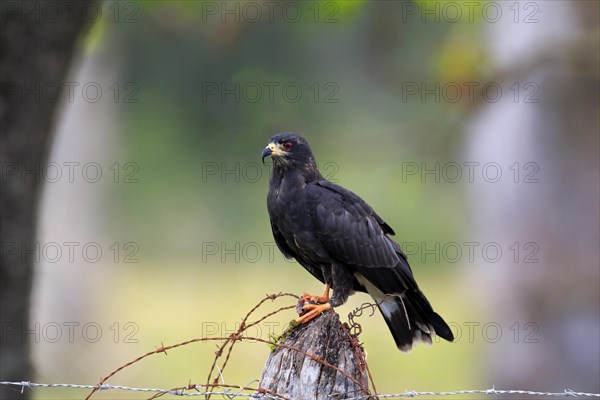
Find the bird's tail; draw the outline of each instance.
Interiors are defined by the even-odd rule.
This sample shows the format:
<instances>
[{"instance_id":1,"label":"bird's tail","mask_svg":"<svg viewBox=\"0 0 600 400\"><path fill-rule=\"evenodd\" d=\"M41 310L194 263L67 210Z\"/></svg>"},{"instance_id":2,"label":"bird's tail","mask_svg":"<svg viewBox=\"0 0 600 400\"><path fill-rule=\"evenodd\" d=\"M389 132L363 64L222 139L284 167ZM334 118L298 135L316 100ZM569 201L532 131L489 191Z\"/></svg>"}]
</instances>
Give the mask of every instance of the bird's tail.
<instances>
[{"instance_id":1,"label":"bird's tail","mask_svg":"<svg viewBox=\"0 0 600 400\"><path fill-rule=\"evenodd\" d=\"M420 290L409 290L400 295L387 295L382 301L378 301L379 308L393 336L397 346L402 351L410 351L413 345L420 342L431 344L434 336L437 335L449 341L453 341L454 337L452 331L442 317L433 310L429 302Z\"/></svg>"}]
</instances>

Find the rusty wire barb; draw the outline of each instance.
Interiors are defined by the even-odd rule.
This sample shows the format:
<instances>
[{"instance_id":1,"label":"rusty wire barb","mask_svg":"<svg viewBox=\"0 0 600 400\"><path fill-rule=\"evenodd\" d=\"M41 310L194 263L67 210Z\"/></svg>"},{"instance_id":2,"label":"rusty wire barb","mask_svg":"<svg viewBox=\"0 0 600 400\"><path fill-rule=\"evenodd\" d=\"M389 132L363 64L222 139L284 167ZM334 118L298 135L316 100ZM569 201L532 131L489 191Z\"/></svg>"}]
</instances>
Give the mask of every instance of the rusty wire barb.
<instances>
[{"instance_id":1,"label":"rusty wire barb","mask_svg":"<svg viewBox=\"0 0 600 400\"><path fill-rule=\"evenodd\" d=\"M375 395L377 392L376 387L373 379L366 359L367 357L366 352L358 337L358 334L351 333L350 326L345 322L342 326L343 331L347 335L356 359L359 362L358 369L361 373L359 386L365 393L370 394L372 393L368 390L369 382L373 390L372 391Z\"/></svg>"},{"instance_id":2,"label":"rusty wire barb","mask_svg":"<svg viewBox=\"0 0 600 400\"><path fill-rule=\"evenodd\" d=\"M243 338L243 334L248 328L258 324L268 318L282 311L295 307L296 306L285 306L269 313L255 321L247 324L247 322L251 315L269 300L273 301L281 297L292 297L297 299L300 297L291 293L283 293L282 292L275 294L268 294L255 305L244 317L241 322L237 331L228 337L218 349L216 353L207 378L206 387L214 386L218 387L219 377L222 377L222 372L228 364L235 343ZM223 364L218 373L211 382L212 377L217 364L218 360L227 348L227 354ZM210 394L206 396L206 400L210 400Z\"/></svg>"},{"instance_id":3,"label":"rusty wire barb","mask_svg":"<svg viewBox=\"0 0 600 400\"><path fill-rule=\"evenodd\" d=\"M343 325L349 336L354 350L358 360L361 362L360 369L362 371L366 371L367 376L365 377L364 383L368 384L369 381L374 395L373 397L368 397L368 399L374 398L378 398L376 386L368 364L366 360L366 353L363 346L358 339L359 336L362 332L362 326L354 319L362 316L365 310L370 310L369 318L370 317L374 316L380 303L382 302L373 303L369 302L365 302L353 310L348 315L348 323Z\"/></svg>"},{"instance_id":4,"label":"rusty wire barb","mask_svg":"<svg viewBox=\"0 0 600 400\"><path fill-rule=\"evenodd\" d=\"M264 304L269 300L273 301L283 297L291 297L299 299L297 295L290 293L280 293L274 294L268 294L255 305L243 318L237 331L225 337L215 337L209 338L203 337L191 339L186 341L166 346L161 341L161 346L134 359L117 368L101 379L96 385L88 386L92 390L85 399L89 400L96 391L114 387L106 384L108 380L123 370L139 362L148 357L159 354L169 355L166 351L196 343L217 341L222 343L218 346L205 384L197 384L189 381L186 385L165 390L155 389L153 395L148 399L154 399L167 394L181 396L188 395L202 395L208 400L214 395L220 395L229 398L246 397L248 391L266 398L289 400L274 392L260 387L260 383L256 388L249 385L237 385L225 384L223 378L223 373L230 359L235 344L245 340L262 343L281 348L285 348L299 353L327 367L335 370L359 386L369 399L374 397L368 389L368 380L374 387L366 361L363 349L355 334L350 336L355 350L360 352L361 363L369 373L367 377L361 377L360 382L335 366L320 358L294 347L285 345L276 341L243 335L249 328L258 324L282 311L296 308L296 305L284 306L265 314L254 321L249 322L249 318ZM220 368L217 362L225 353L225 358ZM219 377L223 381L219 383ZM234 393L232 389L238 389Z\"/></svg>"},{"instance_id":5,"label":"rusty wire barb","mask_svg":"<svg viewBox=\"0 0 600 400\"><path fill-rule=\"evenodd\" d=\"M370 317L374 316L380 303L374 303L366 302L361 305L353 310L348 314L348 328L352 336L358 336L362 333L362 329L361 325L357 322L355 320L356 317L361 317L365 309L370 309L371 312L369 316Z\"/></svg>"}]
</instances>

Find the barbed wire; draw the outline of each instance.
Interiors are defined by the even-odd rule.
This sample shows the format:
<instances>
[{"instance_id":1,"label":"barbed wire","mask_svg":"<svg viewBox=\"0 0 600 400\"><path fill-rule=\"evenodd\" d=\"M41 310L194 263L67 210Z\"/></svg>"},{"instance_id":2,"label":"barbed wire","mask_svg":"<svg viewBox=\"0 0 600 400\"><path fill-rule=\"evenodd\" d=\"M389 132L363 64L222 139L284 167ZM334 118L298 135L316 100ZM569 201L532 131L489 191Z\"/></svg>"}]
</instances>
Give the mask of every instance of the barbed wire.
<instances>
[{"instance_id":1,"label":"barbed wire","mask_svg":"<svg viewBox=\"0 0 600 400\"><path fill-rule=\"evenodd\" d=\"M61 388L102 391L111 390L142 392L160 394L170 394L176 396L203 396L210 395L230 399L241 398L282 399L282 397L274 394L264 393L261 389L244 386L229 385L233 387L220 391L202 391L197 388L206 386L200 384L194 385L195 392L185 388L176 390L157 388L143 388L104 384L100 385L67 384L63 383L36 383L27 381L19 382L1 381L0 385L4 385L20 387L22 392L27 388ZM408 398L422 396L453 396L469 394L488 395L516 394L537 397L600 397L600 393L577 392L567 388L562 392L546 392L510 389L492 389L479 389L438 392L426 391L409 391L401 393L369 395L363 395L346 399L348 400L364 400L376 398L381 399ZM331 398L337 398L338 394L331 394Z\"/></svg>"},{"instance_id":2,"label":"barbed wire","mask_svg":"<svg viewBox=\"0 0 600 400\"><path fill-rule=\"evenodd\" d=\"M0 385L20 387L22 393L28 388L53 388L91 390L85 400L89 400L96 392L110 390L141 392L151 395L150 400L166 395L179 396L203 396L208 400L214 395L224 399L247 398L289 400L282 395L261 387L258 379L243 385L226 384L222 374L229 361L236 343L246 340L268 344L272 349L277 348L285 349L299 353L319 363L326 368L331 368L359 387L361 393L329 393L328 398L337 399L341 397L352 400L398 399L410 397L425 396L488 395L515 394L534 397L596 397L600 398L600 394L579 392L567 388L562 392L542 392L536 391L507 389L462 390L441 392L423 391L409 391L401 393L385 394L377 393L366 359L360 355L365 353L358 338L362 328L355 318L362 316L365 310L369 310L372 316L379 304L365 303L352 311L348 316L349 324L342 324L342 328L346 333L354 351L361 371L367 371L367 376L363 376L360 382L342 370L317 356L281 342L281 337L270 340L246 335L248 329L283 311L297 307L297 305L287 305L268 312L254 321L249 321L250 316L267 302L286 297L299 298L296 294L279 292L275 294L268 294L255 305L243 318L236 332L224 337L201 337L166 346L162 343L159 347L123 364L111 372L94 385L59 383L36 383L28 381L14 382L1 380ZM206 343L216 341L222 342L218 347L205 384L190 382L184 386L167 389L161 388L146 388L107 384L106 382L117 374L148 357L163 354L167 355L167 351L197 343ZM250 387L257 382L258 387ZM225 360L219 361L223 355Z\"/></svg>"}]
</instances>

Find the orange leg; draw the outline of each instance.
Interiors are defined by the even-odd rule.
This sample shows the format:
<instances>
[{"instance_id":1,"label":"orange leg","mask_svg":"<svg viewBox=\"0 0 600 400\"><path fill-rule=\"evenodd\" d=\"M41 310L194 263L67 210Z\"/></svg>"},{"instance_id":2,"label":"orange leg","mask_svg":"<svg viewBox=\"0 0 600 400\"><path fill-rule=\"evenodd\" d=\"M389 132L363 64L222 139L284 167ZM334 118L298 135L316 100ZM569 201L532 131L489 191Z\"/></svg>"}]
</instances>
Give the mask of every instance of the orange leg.
<instances>
[{"instance_id":1,"label":"orange leg","mask_svg":"<svg viewBox=\"0 0 600 400\"><path fill-rule=\"evenodd\" d=\"M330 285L325 285L323 293L321 296L310 296L309 294L305 293L302 294L302 299L307 303L302 308L303 311L307 311L305 314L296 319L296 322L301 323L305 323L313 319L325 311L332 308L329 302Z\"/></svg>"},{"instance_id":2,"label":"orange leg","mask_svg":"<svg viewBox=\"0 0 600 400\"><path fill-rule=\"evenodd\" d=\"M330 286L326 284L324 288L323 294L320 296L311 296L311 295L307 293L303 293L301 297L307 302L307 303L312 302L316 304L323 304L328 302L329 298Z\"/></svg>"}]
</instances>

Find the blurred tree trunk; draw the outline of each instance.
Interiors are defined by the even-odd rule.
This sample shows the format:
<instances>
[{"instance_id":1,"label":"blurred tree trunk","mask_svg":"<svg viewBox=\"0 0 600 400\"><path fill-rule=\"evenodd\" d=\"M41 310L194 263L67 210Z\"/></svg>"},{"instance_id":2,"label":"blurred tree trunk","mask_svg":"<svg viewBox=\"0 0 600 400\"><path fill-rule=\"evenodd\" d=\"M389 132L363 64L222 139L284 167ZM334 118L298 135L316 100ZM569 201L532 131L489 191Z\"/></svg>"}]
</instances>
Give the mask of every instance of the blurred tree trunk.
<instances>
[{"instance_id":1,"label":"blurred tree trunk","mask_svg":"<svg viewBox=\"0 0 600 400\"><path fill-rule=\"evenodd\" d=\"M88 0L75 3L66 1L53 2L50 8L45 1L3 1L1 13L0 58L1 72L0 152L1 158L0 230L0 243L2 252L0 270L0 315L2 330L2 337L0 353L0 379L11 381L31 380L33 371L30 358L29 341L35 339L35 334L26 332L30 325L29 316L30 293L33 275L34 257L36 235L37 205L43 181L41 174L52 140L51 134L58 101L68 95L68 88L63 83L68 70L77 38L86 24L85 8L93 3L99 8L98 2ZM0 386L0 399L25 398L29 396L29 392L20 393L19 389ZM57 96L56 88L63 92Z\"/></svg>"},{"instance_id":2,"label":"blurred tree trunk","mask_svg":"<svg viewBox=\"0 0 600 400\"><path fill-rule=\"evenodd\" d=\"M482 182L472 186L474 230L481 241L505 243L506 252L501 261L485 268L478 266L469 275L478 277L491 313L510 339L499 342L486 354L491 385L549 391L572 389L597 393L600 388L598 377L600 347L599 248L600 195L599 184L599 117L598 2L539 2L539 23L515 25L520 31L498 24L487 24L490 46L497 67L504 72L505 86L516 84L530 90L515 99L508 95L496 103L485 105L470 123L469 160L499 163L509 177L493 184Z\"/></svg>"}]
</instances>

